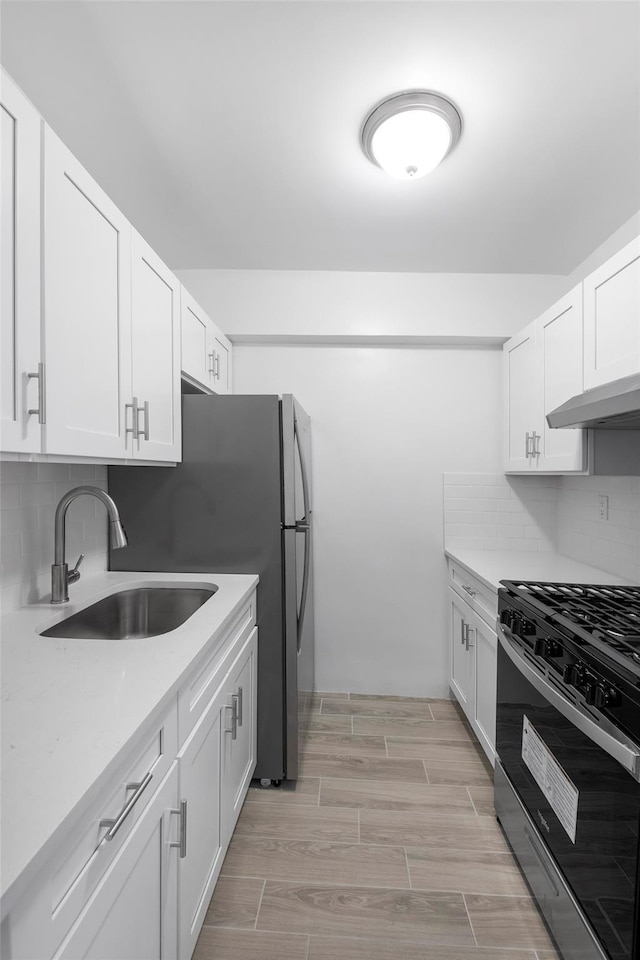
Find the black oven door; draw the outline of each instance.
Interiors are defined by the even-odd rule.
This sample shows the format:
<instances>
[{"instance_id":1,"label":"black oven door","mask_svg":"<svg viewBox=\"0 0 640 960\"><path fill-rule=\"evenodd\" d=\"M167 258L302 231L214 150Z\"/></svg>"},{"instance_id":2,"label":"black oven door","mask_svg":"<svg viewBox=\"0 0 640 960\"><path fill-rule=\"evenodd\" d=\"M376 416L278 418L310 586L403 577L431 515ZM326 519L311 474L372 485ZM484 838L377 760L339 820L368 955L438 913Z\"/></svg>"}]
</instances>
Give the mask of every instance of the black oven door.
<instances>
[{"instance_id":1,"label":"black oven door","mask_svg":"<svg viewBox=\"0 0 640 960\"><path fill-rule=\"evenodd\" d=\"M616 759L575 724L577 708L565 698L566 707L558 699L559 691L550 691L535 676L535 667L526 662L502 631L498 650L496 751L502 768L538 832L536 839L541 838L606 954L616 960L638 960L640 953L636 892L638 881L638 838L640 803L640 785L622 764L629 758ZM582 727L591 733L596 724L582 722Z\"/></svg>"}]
</instances>

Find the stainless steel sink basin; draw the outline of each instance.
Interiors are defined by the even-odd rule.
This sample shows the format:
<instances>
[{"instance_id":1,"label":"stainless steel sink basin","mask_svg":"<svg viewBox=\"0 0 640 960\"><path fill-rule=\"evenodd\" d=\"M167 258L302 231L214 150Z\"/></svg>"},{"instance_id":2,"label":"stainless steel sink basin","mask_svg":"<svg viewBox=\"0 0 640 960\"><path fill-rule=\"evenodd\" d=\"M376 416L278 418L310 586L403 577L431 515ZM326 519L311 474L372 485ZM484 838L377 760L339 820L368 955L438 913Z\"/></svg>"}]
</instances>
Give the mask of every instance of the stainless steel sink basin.
<instances>
[{"instance_id":1,"label":"stainless steel sink basin","mask_svg":"<svg viewBox=\"0 0 640 960\"><path fill-rule=\"evenodd\" d=\"M154 586L130 589L113 593L41 632L40 636L78 639L103 639L116 640L157 636L168 632L180 626L202 606L218 589L216 585L206 586L162 587Z\"/></svg>"}]
</instances>

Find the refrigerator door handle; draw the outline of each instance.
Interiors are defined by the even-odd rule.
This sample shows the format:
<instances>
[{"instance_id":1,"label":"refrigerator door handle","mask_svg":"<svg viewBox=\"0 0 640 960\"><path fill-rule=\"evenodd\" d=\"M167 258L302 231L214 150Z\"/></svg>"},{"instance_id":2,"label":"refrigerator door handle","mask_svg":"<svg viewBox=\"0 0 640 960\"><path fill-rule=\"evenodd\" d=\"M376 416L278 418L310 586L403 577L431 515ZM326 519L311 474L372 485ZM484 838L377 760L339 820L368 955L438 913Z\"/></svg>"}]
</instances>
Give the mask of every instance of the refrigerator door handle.
<instances>
[{"instance_id":1,"label":"refrigerator door handle","mask_svg":"<svg viewBox=\"0 0 640 960\"><path fill-rule=\"evenodd\" d=\"M298 429L297 419L294 412L294 438L298 448L302 483L304 514L302 520L296 522L295 528L297 532L303 532L305 537L303 579L300 606L297 622L297 651L301 651L302 637L307 600L310 570L311 538L311 514L307 467Z\"/></svg>"},{"instance_id":2,"label":"refrigerator door handle","mask_svg":"<svg viewBox=\"0 0 640 960\"><path fill-rule=\"evenodd\" d=\"M302 642L302 638L307 600L310 569L311 537L310 523L302 523L296 526L296 530L304 533L305 542L304 553L303 580L301 595L300 610L297 622L297 649L300 653Z\"/></svg>"},{"instance_id":3,"label":"refrigerator door handle","mask_svg":"<svg viewBox=\"0 0 640 960\"><path fill-rule=\"evenodd\" d=\"M304 515L300 523L310 523L310 510L311 512L307 466L304 453L299 434L297 419L294 411L294 438L298 448L302 484Z\"/></svg>"}]
</instances>

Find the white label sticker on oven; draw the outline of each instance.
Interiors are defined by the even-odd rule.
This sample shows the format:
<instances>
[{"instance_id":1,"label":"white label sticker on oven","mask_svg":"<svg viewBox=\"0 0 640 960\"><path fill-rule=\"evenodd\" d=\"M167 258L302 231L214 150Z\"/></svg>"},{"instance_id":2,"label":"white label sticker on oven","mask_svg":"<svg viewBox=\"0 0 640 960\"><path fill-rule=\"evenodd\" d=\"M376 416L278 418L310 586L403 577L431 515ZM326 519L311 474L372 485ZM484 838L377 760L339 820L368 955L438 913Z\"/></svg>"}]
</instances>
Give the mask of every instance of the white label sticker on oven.
<instances>
[{"instance_id":1,"label":"white label sticker on oven","mask_svg":"<svg viewBox=\"0 0 640 960\"><path fill-rule=\"evenodd\" d=\"M540 737L526 715L523 720L522 757L524 761L570 839L575 844L579 792Z\"/></svg>"}]
</instances>

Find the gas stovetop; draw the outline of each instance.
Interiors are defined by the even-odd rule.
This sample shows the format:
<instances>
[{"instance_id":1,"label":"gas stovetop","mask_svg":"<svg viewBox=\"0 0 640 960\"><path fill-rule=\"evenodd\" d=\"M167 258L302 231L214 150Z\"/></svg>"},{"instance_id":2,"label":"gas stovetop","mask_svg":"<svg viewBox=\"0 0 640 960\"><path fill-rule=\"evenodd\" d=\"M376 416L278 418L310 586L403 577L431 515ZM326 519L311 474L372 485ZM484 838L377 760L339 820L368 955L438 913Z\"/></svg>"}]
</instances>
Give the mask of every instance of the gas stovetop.
<instances>
[{"instance_id":1,"label":"gas stovetop","mask_svg":"<svg viewBox=\"0 0 640 960\"><path fill-rule=\"evenodd\" d=\"M595 585L522 581L501 581L507 593L520 598L545 619L571 632L573 636L582 640L619 662L625 659L637 668L640 663L640 586L606 585Z\"/></svg>"}]
</instances>

